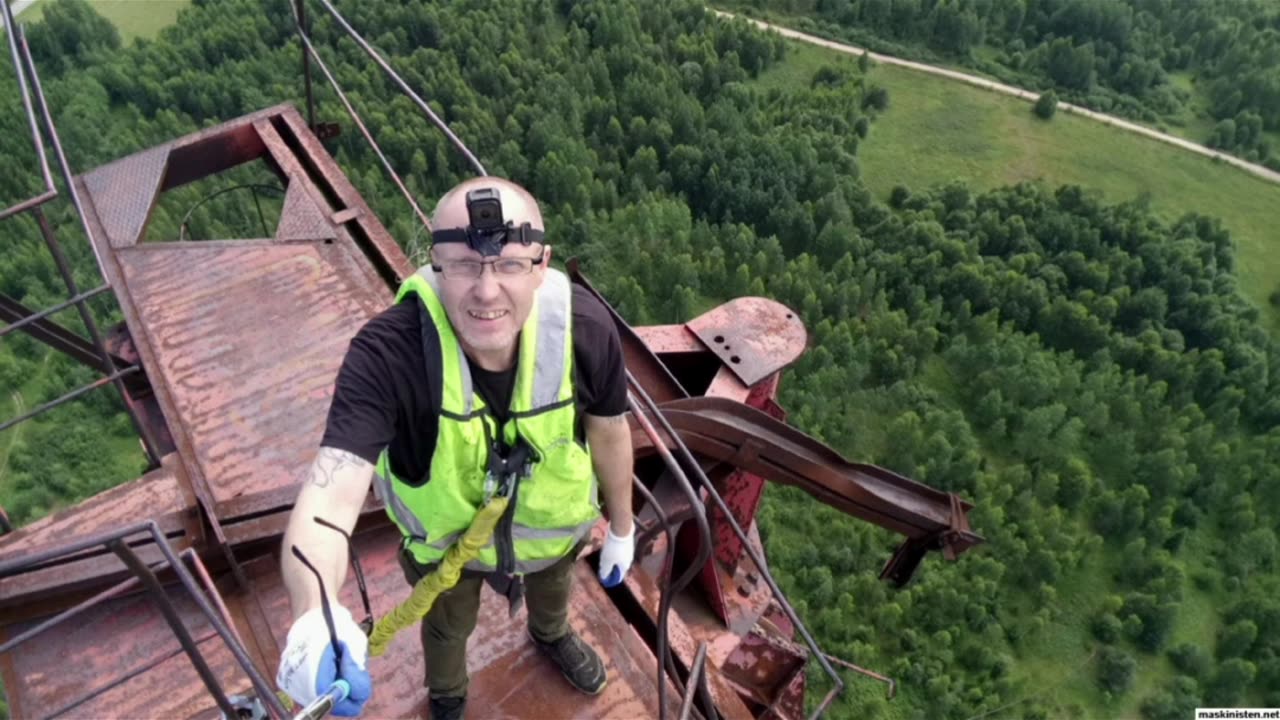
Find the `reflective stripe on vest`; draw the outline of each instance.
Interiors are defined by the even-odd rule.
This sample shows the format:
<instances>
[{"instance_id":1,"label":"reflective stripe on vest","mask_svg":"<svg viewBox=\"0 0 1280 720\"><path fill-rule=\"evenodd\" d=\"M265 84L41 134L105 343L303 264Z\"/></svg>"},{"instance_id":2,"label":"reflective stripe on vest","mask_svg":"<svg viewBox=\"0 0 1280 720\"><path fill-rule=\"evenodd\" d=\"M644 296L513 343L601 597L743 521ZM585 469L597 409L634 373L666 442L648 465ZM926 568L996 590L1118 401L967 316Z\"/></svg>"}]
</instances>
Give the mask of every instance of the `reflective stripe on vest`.
<instances>
[{"instance_id":1,"label":"reflective stripe on vest","mask_svg":"<svg viewBox=\"0 0 1280 720\"><path fill-rule=\"evenodd\" d=\"M391 519L397 524L406 538L425 542L429 539L426 531L417 517L405 505L402 498L393 491L391 481L392 474L389 469L389 459L385 449L379 456L373 480L375 497L383 502Z\"/></svg>"}]
</instances>

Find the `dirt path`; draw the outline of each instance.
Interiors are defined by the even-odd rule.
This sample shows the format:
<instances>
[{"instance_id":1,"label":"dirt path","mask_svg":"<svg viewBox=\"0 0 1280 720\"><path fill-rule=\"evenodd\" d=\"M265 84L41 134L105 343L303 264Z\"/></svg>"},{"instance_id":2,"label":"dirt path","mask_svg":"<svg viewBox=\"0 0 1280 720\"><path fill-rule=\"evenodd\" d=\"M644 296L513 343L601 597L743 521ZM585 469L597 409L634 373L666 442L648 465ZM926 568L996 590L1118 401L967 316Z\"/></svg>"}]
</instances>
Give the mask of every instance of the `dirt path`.
<instances>
[{"instance_id":1,"label":"dirt path","mask_svg":"<svg viewBox=\"0 0 1280 720\"><path fill-rule=\"evenodd\" d=\"M748 21L763 29L776 31L783 36L852 55L868 54L871 59L877 62L899 66L963 82L978 87L1020 98L1033 104L1039 97L1038 93L966 73L877 53L855 46L832 41L762 21L743 17ZM1268 181L1280 183L1280 174L1265 167L1175 136L1116 117L1061 101L1058 105L1059 111L1085 117L1227 163ZM731 13L719 10L712 11L723 17L741 17Z\"/></svg>"},{"instance_id":2,"label":"dirt path","mask_svg":"<svg viewBox=\"0 0 1280 720\"><path fill-rule=\"evenodd\" d=\"M7 474L9 460L13 447L17 442L26 423L20 423L10 429L9 440L4 450L3 461L0 461L0 489L4 488L4 481ZM27 410L23 396L20 391L15 391L10 394L14 409L13 417L21 416Z\"/></svg>"}]
</instances>

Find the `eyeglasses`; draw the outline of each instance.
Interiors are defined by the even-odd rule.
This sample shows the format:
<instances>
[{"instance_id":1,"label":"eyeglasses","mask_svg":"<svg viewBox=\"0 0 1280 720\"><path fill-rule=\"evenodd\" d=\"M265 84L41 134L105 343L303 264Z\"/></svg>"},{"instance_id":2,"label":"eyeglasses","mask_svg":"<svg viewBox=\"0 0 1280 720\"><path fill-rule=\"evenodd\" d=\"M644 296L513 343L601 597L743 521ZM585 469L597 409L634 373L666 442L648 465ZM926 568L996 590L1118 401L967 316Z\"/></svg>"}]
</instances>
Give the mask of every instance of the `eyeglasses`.
<instances>
[{"instance_id":1,"label":"eyeglasses","mask_svg":"<svg viewBox=\"0 0 1280 720\"><path fill-rule=\"evenodd\" d=\"M540 256L536 258L522 257L503 257L492 260L455 260L445 261L439 264L432 264L432 269L447 278L470 279L477 279L481 277L485 265L491 266L495 274L501 276L519 276L531 273L533 267L542 263L544 257Z\"/></svg>"}]
</instances>

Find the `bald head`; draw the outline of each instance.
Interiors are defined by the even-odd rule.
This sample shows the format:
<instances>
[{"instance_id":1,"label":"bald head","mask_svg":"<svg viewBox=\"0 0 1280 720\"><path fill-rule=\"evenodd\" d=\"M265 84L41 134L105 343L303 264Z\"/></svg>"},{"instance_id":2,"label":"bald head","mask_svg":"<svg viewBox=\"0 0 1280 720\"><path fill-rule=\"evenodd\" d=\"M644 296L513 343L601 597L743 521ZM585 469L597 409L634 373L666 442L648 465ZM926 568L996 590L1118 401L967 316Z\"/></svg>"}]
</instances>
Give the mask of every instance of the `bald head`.
<instances>
[{"instance_id":1,"label":"bald head","mask_svg":"<svg viewBox=\"0 0 1280 720\"><path fill-rule=\"evenodd\" d=\"M533 230L545 230L543 220L537 200L523 187L506 179L492 176L483 176L466 180L448 191L438 202L432 218L432 224L434 231L466 228L470 222L466 198L468 191L491 188L498 190L501 202L503 218L518 227L527 222Z\"/></svg>"}]
</instances>

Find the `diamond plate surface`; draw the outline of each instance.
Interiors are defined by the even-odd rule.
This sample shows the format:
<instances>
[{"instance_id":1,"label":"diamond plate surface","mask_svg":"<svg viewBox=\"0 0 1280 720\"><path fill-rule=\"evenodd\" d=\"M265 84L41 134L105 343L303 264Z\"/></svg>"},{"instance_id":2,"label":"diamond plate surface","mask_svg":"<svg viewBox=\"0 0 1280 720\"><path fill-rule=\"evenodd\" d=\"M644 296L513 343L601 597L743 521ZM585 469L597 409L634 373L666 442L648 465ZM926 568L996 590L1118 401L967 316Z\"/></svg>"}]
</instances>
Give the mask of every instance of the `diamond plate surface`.
<instances>
[{"instance_id":1,"label":"diamond plate surface","mask_svg":"<svg viewBox=\"0 0 1280 720\"><path fill-rule=\"evenodd\" d=\"M275 239L285 241L336 239L336 232L300 182L291 182L287 188L283 207L275 234Z\"/></svg>"},{"instance_id":2,"label":"diamond plate surface","mask_svg":"<svg viewBox=\"0 0 1280 720\"><path fill-rule=\"evenodd\" d=\"M167 167L170 145L166 144L126 157L85 174L83 180L112 248L130 247L137 244L153 207Z\"/></svg>"}]
</instances>

